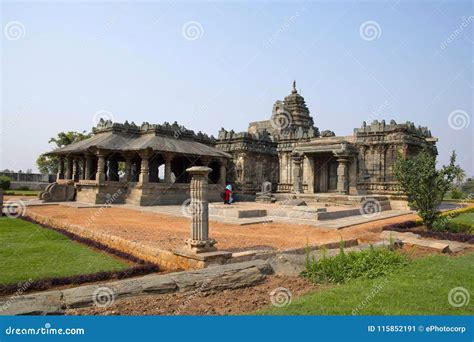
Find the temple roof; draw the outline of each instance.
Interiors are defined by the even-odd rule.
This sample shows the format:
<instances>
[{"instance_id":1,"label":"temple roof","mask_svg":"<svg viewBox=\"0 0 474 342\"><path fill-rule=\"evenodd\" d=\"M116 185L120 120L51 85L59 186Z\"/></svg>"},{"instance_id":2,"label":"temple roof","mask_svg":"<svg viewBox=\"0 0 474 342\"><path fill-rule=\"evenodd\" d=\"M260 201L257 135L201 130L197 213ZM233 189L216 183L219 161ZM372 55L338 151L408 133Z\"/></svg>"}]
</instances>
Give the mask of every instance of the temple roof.
<instances>
[{"instance_id":1,"label":"temple roof","mask_svg":"<svg viewBox=\"0 0 474 342\"><path fill-rule=\"evenodd\" d=\"M46 153L50 155L60 155L76 153L83 153L87 151L94 152L94 150L99 149L114 151L137 151L150 149L156 152L167 152L185 155L207 156L211 157L228 158L232 158L230 155L206 144L196 141L188 137L184 137L179 134L174 136L161 133L152 130L144 131L133 131L122 129L117 129L109 130L94 130L95 134L89 138Z\"/></svg>"}]
</instances>

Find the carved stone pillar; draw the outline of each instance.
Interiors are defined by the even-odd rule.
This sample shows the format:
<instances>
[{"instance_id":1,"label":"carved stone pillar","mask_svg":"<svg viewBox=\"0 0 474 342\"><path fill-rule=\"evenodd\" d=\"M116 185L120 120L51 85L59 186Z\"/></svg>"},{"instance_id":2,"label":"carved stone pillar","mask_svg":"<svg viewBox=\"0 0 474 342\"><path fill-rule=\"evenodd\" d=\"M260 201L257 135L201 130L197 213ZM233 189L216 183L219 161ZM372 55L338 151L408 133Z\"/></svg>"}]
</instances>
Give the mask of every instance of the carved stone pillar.
<instances>
[{"instance_id":1,"label":"carved stone pillar","mask_svg":"<svg viewBox=\"0 0 474 342\"><path fill-rule=\"evenodd\" d=\"M148 154L145 153L140 155L141 159L141 165L139 178L139 182L142 183L148 183L149 181L149 158Z\"/></svg>"},{"instance_id":2,"label":"carved stone pillar","mask_svg":"<svg viewBox=\"0 0 474 342\"><path fill-rule=\"evenodd\" d=\"M226 186L227 170L226 165L227 167L227 161L226 159L222 159L220 162L219 167L220 167L219 172L219 185L224 188Z\"/></svg>"},{"instance_id":3,"label":"carved stone pillar","mask_svg":"<svg viewBox=\"0 0 474 342\"><path fill-rule=\"evenodd\" d=\"M70 180L72 179L73 171L73 159L72 157L68 157L67 159L66 157L66 173L65 178L66 180Z\"/></svg>"},{"instance_id":4,"label":"carved stone pillar","mask_svg":"<svg viewBox=\"0 0 474 342\"><path fill-rule=\"evenodd\" d=\"M58 160L58 168L57 179L64 179L64 157L59 157Z\"/></svg>"},{"instance_id":5,"label":"carved stone pillar","mask_svg":"<svg viewBox=\"0 0 474 342\"><path fill-rule=\"evenodd\" d=\"M314 193L314 181L315 175L314 162L314 158L315 157L306 155L304 156L303 167L303 173L304 181L307 185L307 193Z\"/></svg>"},{"instance_id":6,"label":"carved stone pillar","mask_svg":"<svg viewBox=\"0 0 474 342\"><path fill-rule=\"evenodd\" d=\"M77 158L73 158L72 178L74 180L72 181L78 182L79 180L79 159Z\"/></svg>"},{"instance_id":7,"label":"carved stone pillar","mask_svg":"<svg viewBox=\"0 0 474 342\"><path fill-rule=\"evenodd\" d=\"M302 174L301 169L303 158L301 155L295 154L290 157L292 157L293 165L293 192L296 193L301 193L302 191Z\"/></svg>"},{"instance_id":8,"label":"carved stone pillar","mask_svg":"<svg viewBox=\"0 0 474 342\"><path fill-rule=\"evenodd\" d=\"M173 159L173 154L166 154L164 155L165 165L165 177L164 179L166 184L171 184L171 174L172 172L171 167L171 163Z\"/></svg>"},{"instance_id":9,"label":"carved stone pillar","mask_svg":"<svg viewBox=\"0 0 474 342\"><path fill-rule=\"evenodd\" d=\"M97 157L97 165L96 180L99 182L105 182L106 178L105 169L106 157L105 153L101 152L98 152Z\"/></svg>"},{"instance_id":10,"label":"carved stone pillar","mask_svg":"<svg viewBox=\"0 0 474 342\"><path fill-rule=\"evenodd\" d=\"M209 223L208 200L208 174L212 171L211 167L195 166L185 170L192 176L190 187L192 219L191 230L191 237L185 241L186 247L194 253L211 252L217 250L214 246L216 242L215 240L209 238Z\"/></svg>"},{"instance_id":11,"label":"carved stone pillar","mask_svg":"<svg viewBox=\"0 0 474 342\"><path fill-rule=\"evenodd\" d=\"M347 194L348 182L348 176L347 178L348 172L347 168L348 160L349 156L343 155L338 155L337 158L338 165L337 170L337 192L341 193L342 194Z\"/></svg>"},{"instance_id":12,"label":"carved stone pillar","mask_svg":"<svg viewBox=\"0 0 474 342\"><path fill-rule=\"evenodd\" d=\"M84 160L84 179L86 180L90 180L92 175L92 171L91 173L92 167L92 156L88 155L87 154Z\"/></svg>"}]
</instances>

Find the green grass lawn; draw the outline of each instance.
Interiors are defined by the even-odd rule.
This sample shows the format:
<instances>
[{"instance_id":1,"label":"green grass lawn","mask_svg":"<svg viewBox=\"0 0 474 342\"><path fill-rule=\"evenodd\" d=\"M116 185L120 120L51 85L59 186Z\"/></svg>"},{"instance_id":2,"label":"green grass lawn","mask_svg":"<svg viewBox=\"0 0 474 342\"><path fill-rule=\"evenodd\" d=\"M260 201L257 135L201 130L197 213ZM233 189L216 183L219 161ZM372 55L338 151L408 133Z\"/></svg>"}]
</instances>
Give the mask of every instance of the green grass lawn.
<instances>
[{"instance_id":1,"label":"green grass lawn","mask_svg":"<svg viewBox=\"0 0 474 342\"><path fill-rule=\"evenodd\" d=\"M56 277L63 277L75 275L95 273L101 271L116 271L123 270L129 267L126 263L116 259L105 253L99 252L69 239L63 235L35 224L19 219L1 217L0 222L0 285L12 284L31 279L35 280Z\"/></svg>"},{"instance_id":2,"label":"green grass lawn","mask_svg":"<svg viewBox=\"0 0 474 342\"><path fill-rule=\"evenodd\" d=\"M463 213L451 219L453 222L467 224L474 225L474 212L470 212L468 213Z\"/></svg>"},{"instance_id":3,"label":"green grass lawn","mask_svg":"<svg viewBox=\"0 0 474 342\"><path fill-rule=\"evenodd\" d=\"M266 309L257 314L276 315L352 315L354 309L360 308L355 314L362 315L474 315L474 253L466 255L455 257L437 255L417 259L394 275L370 280L354 280L344 284L335 286L297 298L293 298L293 302L287 307ZM469 291L471 296L469 305L456 308L450 305L448 301L448 294L451 289L456 287L464 287ZM366 305L362 304L366 299Z\"/></svg>"},{"instance_id":4,"label":"green grass lawn","mask_svg":"<svg viewBox=\"0 0 474 342\"><path fill-rule=\"evenodd\" d=\"M34 190L6 190L5 192L4 190L4 195L17 196L36 196L38 195L40 191Z\"/></svg>"}]
</instances>

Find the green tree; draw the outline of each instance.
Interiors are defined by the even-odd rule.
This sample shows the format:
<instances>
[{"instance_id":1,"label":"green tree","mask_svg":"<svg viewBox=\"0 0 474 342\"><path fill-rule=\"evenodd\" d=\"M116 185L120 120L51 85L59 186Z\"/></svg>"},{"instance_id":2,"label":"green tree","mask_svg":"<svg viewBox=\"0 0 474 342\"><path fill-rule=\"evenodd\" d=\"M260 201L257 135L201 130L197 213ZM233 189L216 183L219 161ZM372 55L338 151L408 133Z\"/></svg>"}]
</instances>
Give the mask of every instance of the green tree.
<instances>
[{"instance_id":1,"label":"green tree","mask_svg":"<svg viewBox=\"0 0 474 342\"><path fill-rule=\"evenodd\" d=\"M70 131L66 132L61 132L55 137L50 138L49 143L54 143L56 146L56 148L60 148L76 142L84 140L91 137L91 133L86 133L86 131L81 132ZM36 161L37 166L40 172L46 174L48 173L53 174L57 173L58 162L57 157L53 156L48 156L41 154Z\"/></svg>"},{"instance_id":2,"label":"green tree","mask_svg":"<svg viewBox=\"0 0 474 342\"><path fill-rule=\"evenodd\" d=\"M410 205L415 207L424 224L431 229L434 223L439 217L439 207L446 193L454 188L453 183L456 177L461 174L462 169L457 165L455 165L456 155L454 151L451 156L449 165L444 166L438 170L436 168L436 157L428 151L423 150L415 156L407 159L399 157L394 165L394 174L403 192L408 195L408 200Z\"/></svg>"}]
</instances>

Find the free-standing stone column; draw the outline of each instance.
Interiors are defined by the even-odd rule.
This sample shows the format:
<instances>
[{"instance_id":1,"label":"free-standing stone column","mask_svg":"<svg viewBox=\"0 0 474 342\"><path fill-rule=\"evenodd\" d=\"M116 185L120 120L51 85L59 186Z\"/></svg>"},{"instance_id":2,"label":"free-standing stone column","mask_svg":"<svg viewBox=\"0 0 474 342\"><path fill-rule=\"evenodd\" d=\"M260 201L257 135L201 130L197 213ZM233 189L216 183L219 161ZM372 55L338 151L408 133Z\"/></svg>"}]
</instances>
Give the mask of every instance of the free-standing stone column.
<instances>
[{"instance_id":1,"label":"free-standing stone column","mask_svg":"<svg viewBox=\"0 0 474 342\"><path fill-rule=\"evenodd\" d=\"M209 215L208 210L208 174L212 171L211 167L195 166L185 170L192 176L190 187L192 219L191 230L191 237L185 241L186 246L193 252L197 253L206 252L211 252L217 250L214 246L216 242L215 240L209 238L209 228L208 219Z\"/></svg>"},{"instance_id":2,"label":"free-standing stone column","mask_svg":"<svg viewBox=\"0 0 474 342\"><path fill-rule=\"evenodd\" d=\"M171 154L166 154L164 155L165 165L165 178L164 180L166 184L171 184L171 164L173 157L173 155Z\"/></svg>"},{"instance_id":3,"label":"free-standing stone column","mask_svg":"<svg viewBox=\"0 0 474 342\"><path fill-rule=\"evenodd\" d=\"M97 167L96 180L99 182L103 182L106 180L105 169L105 154L101 153L99 153L98 156Z\"/></svg>"},{"instance_id":4,"label":"free-standing stone column","mask_svg":"<svg viewBox=\"0 0 474 342\"><path fill-rule=\"evenodd\" d=\"M65 179L70 180L72 179L73 169L73 159L72 157L68 157L67 159L66 157L66 172Z\"/></svg>"},{"instance_id":5,"label":"free-standing stone column","mask_svg":"<svg viewBox=\"0 0 474 342\"><path fill-rule=\"evenodd\" d=\"M348 158L350 157L343 155L338 155L337 158L338 165L337 170L337 190L339 193L346 194L347 192L347 170Z\"/></svg>"},{"instance_id":6,"label":"free-standing stone column","mask_svg":"<svg viewBox=\"0 0 474 342\"><path fill-rule=\"evenodd\" d=\"M57 179L64 179L64 157L59 157L58 160L58 168Z\"/></svg>"}]
</instances>

